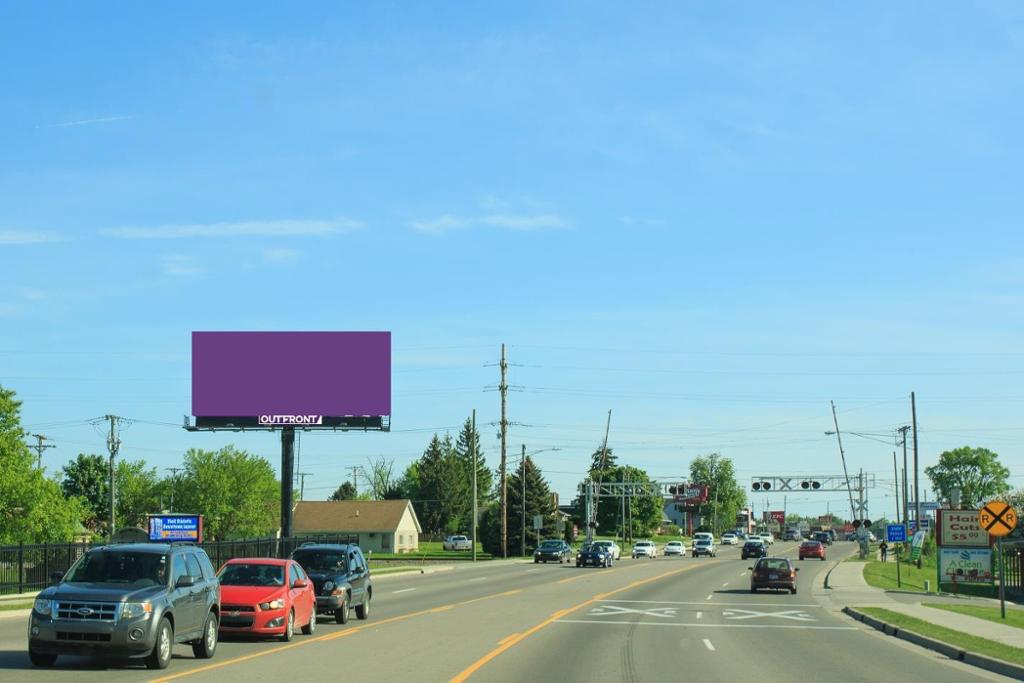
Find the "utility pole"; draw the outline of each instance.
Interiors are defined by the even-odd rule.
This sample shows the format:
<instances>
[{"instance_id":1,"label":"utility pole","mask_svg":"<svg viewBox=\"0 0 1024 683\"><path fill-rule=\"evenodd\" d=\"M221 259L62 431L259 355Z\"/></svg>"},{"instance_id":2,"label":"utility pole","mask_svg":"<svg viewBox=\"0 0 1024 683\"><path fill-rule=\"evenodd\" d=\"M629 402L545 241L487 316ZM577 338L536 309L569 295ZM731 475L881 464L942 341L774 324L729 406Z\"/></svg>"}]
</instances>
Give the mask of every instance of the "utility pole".
<instances>
[{"instance_id":1,"label":"utility pole","mask_svg":"<svg viewBox=\"0 0 1024 683\"><path fill-rule=\"evenodd\" d=\"M306 476L311 476L311 473L298 472L296 476L300 479L300 492L299 499L300 501L304 500L304 482Z\"/></svg>"},{"instance_id":2,"label":"utility pole","mask_svg":"<svg viewBox=\"0 0 1024 683\"><path fill-rule=\"evenodd\" d=\"M586 540L588 543L593 541L594 531L596 527L598 506L600 499L600 488L602 481L604 471L607 465L607 445L610 427L611 410L609 408L606 426L606 431L602 447L599 473L598 474L598 495L595 499L590 516L587 521L587 533Z\"/></svg>"},{"instance_id":3,"label":"utility pole","mask_svg":"<svg viewBox=\"0 0 1024 683\"><path fill-rule=\"evenodd\" d=\"M507 370L508 366L505 353L505 344L501 345L500 374L501 378L499 386L501 405L500 428L500 501L501 531L501 541L502 557L507 559L507 476L506 472L507 464L507 393L508 389L507 378Z\"/></svg>"},{"instance_id":4,"label":"utility pole","mask_svg":"<svg viewBox=\"0 0 1024 683\"><path fill-rule=\"evenodd\" d=\"M526 446L522 443L521 458L521 503L522 515L521 524L522 528L521 545L521 554L524 558L526 555L525 549L526 513Z\"/></svg>"},{"instance_id":5,"label":"utility pole","mask_svg":"<svg viewBox=\"0 0 1024 683\"><path fill-rule=\"evenodd\" d=\"M911 428L908 426L903 426L898 429L901 434L903 451L903 480L902 484L903 500L903 523L906 524L909 519L909 512L908 508L909 504L907 474L908 470L907 449L907 431Z\"/></svg>"},{"instance_id":6,"label":"utility pole","mask_svg":"<svg viewBox=\"0 0 1024 683\"><path fill-rule=\"evenodd\" d=\"M349 466L343 469L346 469L352 472L351 473L352 483L358 495L358 473L361 466Z\"/></svg>"},{"instance_id":7,"label":"utility pole","mask_svg":"<svg viewBox=\"0 0 1024 683\"><path fill-rule=\"evenodd\" d=\"M477 562L477 512L478 508L477 499L477 481L478 469L476 447L476 433L475 422L476 412L474 408L472 412L470 443L473 463L472 494L472 519L471 523L472 531L472 561Z\"/></svg>"},{"instance_id":8,"label":"utility pole","mask_svg":"<svg viewBox=\"0 0 1024 683\"><path fill-rule=\"evenodd\" d=\"M897 454L895 449L893 453L894 468L894 472L896 487L896 500L897 524L903 524L900 515L901 511L900 502L900 484L897 461Z\"/></svg>"},{"instance_id":9,"label":"utility pole","mask_svg":"<svg viewBox=\"0 0 1024 683\"><path fill-rule=\"evenodd\" d=\"M171 472L170 511L173 512L174 510L174 490L177 476L177 472L183 470L183 468L172 467L164 469Z\"/></svg>"},{"instance_id":10,"label":"utility pole","mask_svg":"<svg viewBox=\"0 0 1024 683\"><path fill-rule=\"evenodd\" d=\"M109 519L108 542L113 542L114 529L115 525L115 459L119 450L121 443L117 430L117 423L121 418L114 415L106 415L103 419L109 420L110 424L109 433L107 439L107 444L109 455Z\"/></svg>"},{"instance_id":11,"label":"utility pole","mask_svg":"<svg viewBox=\"0 0 1024 683\"><path fill-rule=\"evenodd\" d=\"M911 395L912 419L913 445L914 475L915 513L915 530L921 530L921 502L919 492L918 461L918 446L915 393L912 390ZM919 570L922 565L921 557L919 554L917 565Z\"/></svg>"},{"instance_id":12,"label":"utility pole","mask_svg":"<svg viewBox=\"0 0 1024 683\"><path fill-rule=\"evenodd\" d=\"M42 455L44 450L57 447L55 445L42 443L49 438L45 436L38 434L29 435L37 440L37 444L29 447L37 451L38 457L38 468L42 470Z\"/></svg>"},{"instance_id":13,"label":"utility pole","mask_svg":"<svg viewBox=\"0 0 1024 683\"><path fill-rule=\"evenodd\" d=\"M840 432L838 426L837 416L834 401L830 401L832 411L834 420L835 430L840 451L844 474L846 480L851 511L851 522L859 518L854 506L851 487L845 459L845 455L842 445Z\"/></svg>"}]
</instances>

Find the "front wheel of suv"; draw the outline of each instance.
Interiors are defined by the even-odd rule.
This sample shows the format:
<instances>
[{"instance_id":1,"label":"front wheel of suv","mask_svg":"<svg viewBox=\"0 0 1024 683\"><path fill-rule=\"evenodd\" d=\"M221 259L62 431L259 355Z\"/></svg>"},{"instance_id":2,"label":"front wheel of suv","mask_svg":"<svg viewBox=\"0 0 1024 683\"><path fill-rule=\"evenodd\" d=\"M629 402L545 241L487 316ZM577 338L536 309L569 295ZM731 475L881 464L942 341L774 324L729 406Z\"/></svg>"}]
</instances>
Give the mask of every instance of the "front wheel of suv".
<instances>
[{"instance_id":1,"label":"front wheel of suv","mask_svg":"<svg viewBox=\"0 0 1024 683\"><path fill-rule=\"evenodd\" d=\"M349 614L349 607L346 599L334 612L335 620L336 624L345 624L348 622Z\"/></svg>"},{"instance_id":2,"label":"front wheel of suv","mask_svg":"<svg viewBox=\"0 0 1024 683\"><path fill-rule=\"evenodd\" d=\"M173 637L173 631L170 622L167 618L163 618L159 624L152 652L145 659L146 666L150 669L165 669L169 665L172 653Z\"/></svg>"},{"instance_id":3,"label":"front wheel of suv","mask_svg":"<svg viewBox=\"0 0 1024 683\"><path fill-rule=\"evenodd\" d=\"M29 649L29 657L32 664L38 667L48 667L54 665L58 655L50 654L45 654L36 652Z\"/></svg>"},{"instance_id":4,"label":"front wheel of suv","mask_svg":"<svg viewBox=\"0 0 1024 683\"><path fill-rule=\"evenodd\" d=\"M366 593L363 603L355 608L357 618L361 620L367 620L370 614L370 609L371 597L370 593Z\"/></svg>"},{"instance_id":5,"label":"front wheel of suv","mask_svg":"<svg viewBox=\"0 0 1024 683\"><path fill-rule=\"evenodd\" d=\"M194 656L198 659L208 659L212 658L217 647L218 629L219 623L216 615L211 611L208 615L204 626L203 635L199 640L193 642L192 647Z\"/></svg>"}]
</instances>

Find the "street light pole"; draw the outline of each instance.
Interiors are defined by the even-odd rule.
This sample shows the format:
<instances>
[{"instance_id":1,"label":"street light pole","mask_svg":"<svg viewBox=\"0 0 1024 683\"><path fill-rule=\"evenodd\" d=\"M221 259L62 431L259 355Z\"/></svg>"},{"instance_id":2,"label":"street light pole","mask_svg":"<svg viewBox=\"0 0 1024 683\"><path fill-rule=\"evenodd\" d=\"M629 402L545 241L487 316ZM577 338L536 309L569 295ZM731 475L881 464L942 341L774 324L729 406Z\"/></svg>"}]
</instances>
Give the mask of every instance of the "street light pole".
<instances>
[{"instance_id":1,"label":"street light pole","mask_svg":"<svg viewBox=\"0 0 1024 683\"><path fill-rule=\"evenodd\" d=\"M526 470L525 466L526 460L526 446L522 443L521 448L521 499L522 521L521 548L521 556L526 557L525 547L526 513L526 487L525 478Z\"/></svg>"}]
</instances>

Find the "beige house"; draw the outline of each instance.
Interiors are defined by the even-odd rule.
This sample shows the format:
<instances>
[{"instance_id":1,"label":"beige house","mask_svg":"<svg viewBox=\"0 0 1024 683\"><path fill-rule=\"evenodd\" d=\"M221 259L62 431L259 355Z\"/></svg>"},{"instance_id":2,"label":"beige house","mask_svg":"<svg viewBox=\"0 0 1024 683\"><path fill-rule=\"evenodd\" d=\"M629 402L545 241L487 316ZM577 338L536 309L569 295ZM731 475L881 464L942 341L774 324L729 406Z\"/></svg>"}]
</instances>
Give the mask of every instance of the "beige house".
<instances>
[{"instance_id":1,"label":"beige house","mask_svg":"<svg viewBox=\"0 0 1024 683\"><path fill-rule=\"evenodd\" d=\"M358 535L358 545L365 551L389 553L418 552L418 541L421 528L410 500L382 500L378 501L303 501L296 504L293 515L293 531L296 536L311 534L347 534Z\"/></svg>"}]
</instances>

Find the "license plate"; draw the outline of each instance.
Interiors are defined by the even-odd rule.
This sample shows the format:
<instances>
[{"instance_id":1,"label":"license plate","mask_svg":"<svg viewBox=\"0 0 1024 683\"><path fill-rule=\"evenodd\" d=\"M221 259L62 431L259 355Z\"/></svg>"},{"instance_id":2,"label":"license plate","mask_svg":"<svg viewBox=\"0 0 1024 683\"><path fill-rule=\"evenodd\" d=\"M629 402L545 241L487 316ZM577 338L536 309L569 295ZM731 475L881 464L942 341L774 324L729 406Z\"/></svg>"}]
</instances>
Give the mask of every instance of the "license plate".
<instances>
[{"instance_id":1,"label":"license plate","mask_svg":"<svg viewBox=\"0 0 1024 683\"><path fill-rule=\"evenodd\" d=\"M776 580L778 579L778 575L776 574L770 574L769 576L769 580Z\"/></svg>"}]
</instances>

